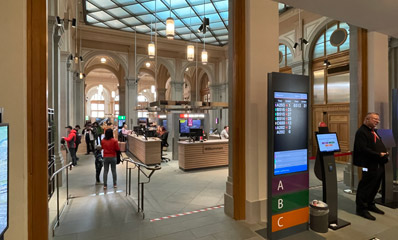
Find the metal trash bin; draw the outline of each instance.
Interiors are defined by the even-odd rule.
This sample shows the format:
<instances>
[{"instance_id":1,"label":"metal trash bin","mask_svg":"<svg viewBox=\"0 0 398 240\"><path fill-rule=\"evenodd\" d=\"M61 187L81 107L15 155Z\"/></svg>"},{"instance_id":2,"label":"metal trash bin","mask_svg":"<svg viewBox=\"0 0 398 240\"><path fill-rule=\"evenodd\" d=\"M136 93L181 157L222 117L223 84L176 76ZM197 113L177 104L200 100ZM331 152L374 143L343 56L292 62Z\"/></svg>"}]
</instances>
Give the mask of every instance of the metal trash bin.
<instances>
[{"instance_id":1,"label":"metal trash bin","mask_svg":"<svg viewBox=\"0 0 398 240\"><path fill-rule=\"evenodd\" d=\"M317 200L313 200L310 204L310 227L313 231L321 233L325 233L328 232L328 221L329 209L327 204L321 201Z\"/></svg>"}]
</instances>

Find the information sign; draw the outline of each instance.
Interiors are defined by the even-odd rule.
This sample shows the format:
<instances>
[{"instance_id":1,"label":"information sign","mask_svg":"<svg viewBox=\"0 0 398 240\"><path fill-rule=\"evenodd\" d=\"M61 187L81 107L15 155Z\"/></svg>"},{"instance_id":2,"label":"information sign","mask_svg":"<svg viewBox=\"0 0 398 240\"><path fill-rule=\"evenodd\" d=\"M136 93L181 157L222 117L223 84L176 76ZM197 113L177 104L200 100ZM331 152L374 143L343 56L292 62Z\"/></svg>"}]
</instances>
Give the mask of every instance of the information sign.
<instances>
[{"instance_id":1,"label":"information sign","mask_svg":"<svg viewBox=\"0 0 398 240\"><path fill-rule=\"evenodd\" d=\"M308 229L309 211L309 189L308 156L308 86L309 80L307 76L277 73L272 73L268 75L268 107L270 114L268 118L268 209L268 225L267 229L268 239L279 239Z\"/></svg>"}]
</instances>

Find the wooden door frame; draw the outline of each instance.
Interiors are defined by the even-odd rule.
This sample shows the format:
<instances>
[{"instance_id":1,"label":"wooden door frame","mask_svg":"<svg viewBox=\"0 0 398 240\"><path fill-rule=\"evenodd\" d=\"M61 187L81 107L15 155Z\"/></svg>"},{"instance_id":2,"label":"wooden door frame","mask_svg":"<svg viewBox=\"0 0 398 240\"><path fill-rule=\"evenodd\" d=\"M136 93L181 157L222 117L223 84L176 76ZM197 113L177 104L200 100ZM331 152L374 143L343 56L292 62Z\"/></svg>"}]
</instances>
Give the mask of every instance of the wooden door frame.
<instances>
[{"instance_id":1,"label":"wooden door frame","mask_svg":"<svg viewBox=\"0 0 398 240\"><path fill-rule=\"evenodd\" d=\"M47 197L48 179L47 165L48 153L48 132L47 105L48 81L47 74L48 60L47 56L48 24L47 0L27 0L27 84L27 142L28 180L27 184L28 196L28 240L48 240L48 201Z\"/></svg>"}]
</instances>

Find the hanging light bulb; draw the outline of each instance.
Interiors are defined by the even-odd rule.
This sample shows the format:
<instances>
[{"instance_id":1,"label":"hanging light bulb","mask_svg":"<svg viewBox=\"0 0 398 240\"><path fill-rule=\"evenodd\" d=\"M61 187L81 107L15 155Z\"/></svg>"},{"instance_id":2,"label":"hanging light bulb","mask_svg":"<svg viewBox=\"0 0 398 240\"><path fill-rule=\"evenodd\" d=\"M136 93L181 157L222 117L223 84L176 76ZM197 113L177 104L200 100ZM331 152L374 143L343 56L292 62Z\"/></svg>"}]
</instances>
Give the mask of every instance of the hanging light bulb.
<instances>
[{"instance_id":1,"label":"hanging light bulb","mask_svg":"<svg viewBox=\"0 0 398 240\"><path fill-rule=\"evenodd\" d=\"M148 45L148 52L149 58L153 59L155 56L155 44L152 42L151 41Z\"/></svg>"},{"instance_id":2,"label":"hanging light bulb","mask_svg":"<svg viewBox=\"0 0 398 240\"><path fill-rule=\"evenodd\" d=\"M166 24L166 35L168 39L174 39L175 31L174 19L170 17L168 19L167 17Z\"/></svg>"},{"instance_id":3,"label":"hanging light bulb","mask_svg":"<svg viewBox=\"0 0 398 240\"><path fill-rule=\"evenodd\" d=\"M84 73L80 73L79 76L80 79L82 79L86 76L85 75Z\"/></svg>"},{"instance_id":4,"label":"hanging light bulb","mask_svg":"<svg viewBox=\"0 0 398 240\"><path fill-rule=\"evenodd\" d=\"M204 48L201 55L202 63L204 65L206 65L208 61L208 54L206 50Z\"/></svg>"},{"instance_id":5,"label":"hanging light bulb","mask_svg":"<svg viewBox=\"0 0 398 240\"><path fill-rule=\"evenodd\" d=\"M187 60L189 61L193 61L194 59L195 53L195 49L194 45L190 44L187 47Z\"/></svg>"},{"instance_id":6,"label":"hanging light bulb","mask_svg":"<svg viewBox=\"0 0 398 240\"><path fill-rule=\"evenodd\" d=\"M77 65L79 62L79 58L76 53L76 56L74 57L74 61Z\"/></svg>"},{"instance_id":7,"label":"hanging light bulb","mask_svg":"<svg viewBox=\"0 0 398 240\"><path fill-rule=\"evenodd\" d=\"M174 20L171 16L172 9L171 4L171 0L170 0L169 4L170 8L170 15L168 19L167 17L166 24L166 37L169 39L174 39L175 31L175 27Z\"/></svg>"}]
</instances>

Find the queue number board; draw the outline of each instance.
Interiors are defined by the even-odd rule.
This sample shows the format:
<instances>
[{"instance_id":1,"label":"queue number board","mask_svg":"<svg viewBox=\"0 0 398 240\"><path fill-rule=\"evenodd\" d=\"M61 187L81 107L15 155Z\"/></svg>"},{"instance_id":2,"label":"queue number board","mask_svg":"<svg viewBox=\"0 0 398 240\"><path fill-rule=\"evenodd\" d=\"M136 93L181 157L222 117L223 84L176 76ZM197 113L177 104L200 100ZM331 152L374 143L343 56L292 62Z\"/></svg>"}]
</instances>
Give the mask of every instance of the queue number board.
<instances>
[{"instance_id":1,"label":"queue number board","mask_svg":"<svg viewBox=\"0 0 398 240\"><path fill-rule=\"evenodd\" d=\"M309 215L309 195L308 156L308 97L307 93L282 92L274 92L274 119L273 123L274 131L273 167L272 188L272 233L304 224L308 223Z\"/></svg>"}]
</instances>

